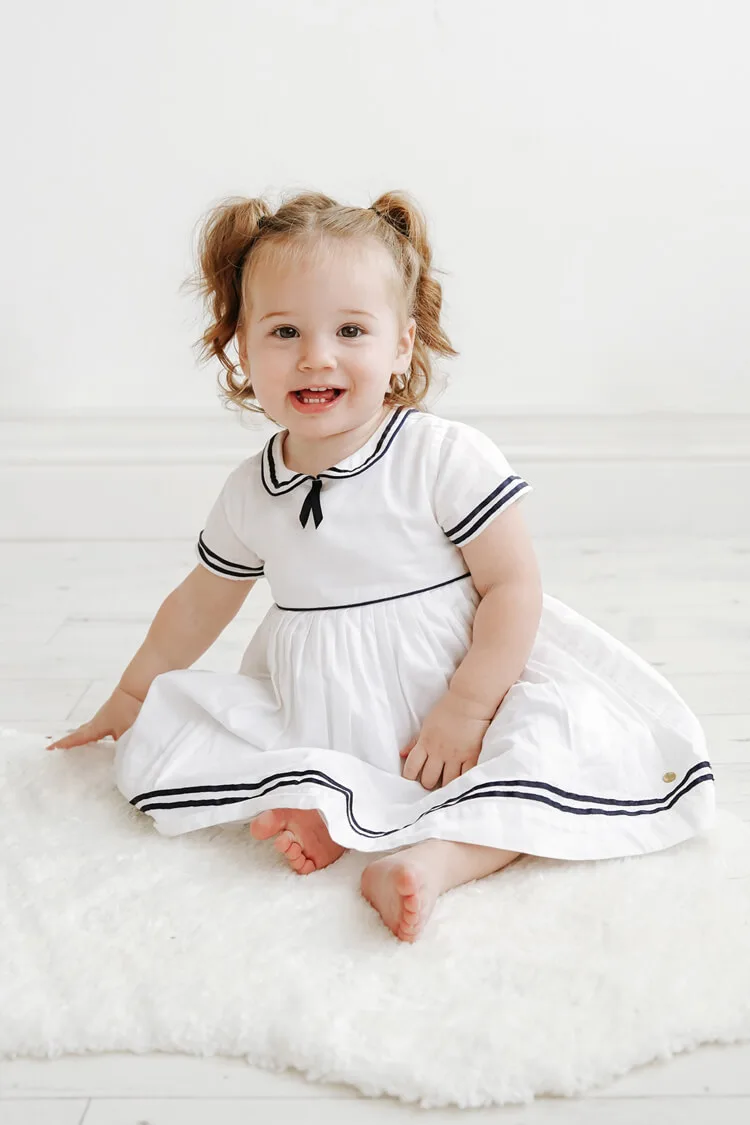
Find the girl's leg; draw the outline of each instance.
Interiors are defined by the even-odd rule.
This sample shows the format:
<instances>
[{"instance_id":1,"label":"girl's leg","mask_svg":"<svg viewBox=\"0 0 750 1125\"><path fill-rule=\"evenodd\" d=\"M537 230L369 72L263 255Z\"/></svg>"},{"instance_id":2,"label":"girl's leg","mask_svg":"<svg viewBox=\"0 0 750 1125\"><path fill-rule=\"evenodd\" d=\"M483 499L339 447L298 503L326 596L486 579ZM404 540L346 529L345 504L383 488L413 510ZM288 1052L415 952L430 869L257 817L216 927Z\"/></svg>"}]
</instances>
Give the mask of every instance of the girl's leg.
<instances>
[{"instance_id":1,"label":"girl's leg","mask_svg":"<svg viewBox=\"0 0 750 1125\"><path fill-rule=\"evenodd\" d=\"M498 871L520 857L522 853L483 846L436 839L430 839L374 861L363 870L361 880L361 893L380 915L383 921L399 940L413 942L420 935L439 895L452 888Z\"/></svg>"}]
</instances>

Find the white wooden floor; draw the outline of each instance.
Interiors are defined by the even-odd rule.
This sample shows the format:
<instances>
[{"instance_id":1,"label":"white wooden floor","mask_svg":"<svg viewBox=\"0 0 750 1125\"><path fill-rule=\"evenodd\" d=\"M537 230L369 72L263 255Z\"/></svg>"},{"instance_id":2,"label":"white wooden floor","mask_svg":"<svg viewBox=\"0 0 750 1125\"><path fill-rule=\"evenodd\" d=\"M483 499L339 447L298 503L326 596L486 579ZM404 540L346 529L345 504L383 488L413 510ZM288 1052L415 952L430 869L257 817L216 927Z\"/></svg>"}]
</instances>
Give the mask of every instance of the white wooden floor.
<instances>
[{"instance_id":1,"label":"white wooden floor","mask_svg":"<svg viewBox=\"0 0 750 1125\"><path fill-rule=\"evenodd\" d=\"M546 591L596 621L661 669L701 718L708 735L719 804L750 820L750 540L623 540L535 540ZM0 540L0 724L56 736L90 718L109 694L144 637L163 598L195 565L192 542L21 542ZM256 1070L241 1060L111 1054L58 1059L0 1061L0 1125L231 1125L269 1118L277 1125L422 1120L441 1125L459 1120L458 1110L423 1111L386 1099L367 1099L348 1087L313 1084L294 1072L279 1075ZM598 1125L705 1125L746 1125L750 1120L750 1044L706 1047L664 1063L647 1066L582 1099L542 1099L528 1107L471 1111L476 1122L594 1122ZM235 672L247 639L270 602L266 582L257 584L241 613L197 666Z\"/></svg>"}]
</instances>

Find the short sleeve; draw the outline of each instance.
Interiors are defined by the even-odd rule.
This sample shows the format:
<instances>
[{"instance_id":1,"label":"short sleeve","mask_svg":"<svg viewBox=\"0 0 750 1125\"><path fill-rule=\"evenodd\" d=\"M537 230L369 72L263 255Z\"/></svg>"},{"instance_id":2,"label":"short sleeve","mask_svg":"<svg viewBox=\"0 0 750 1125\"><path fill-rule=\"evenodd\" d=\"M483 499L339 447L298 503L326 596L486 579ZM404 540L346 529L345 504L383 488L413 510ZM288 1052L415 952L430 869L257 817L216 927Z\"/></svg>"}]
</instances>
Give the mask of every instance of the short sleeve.
<instances>
[{"instance_id":1,"label":"short sleeve","mask_svg":"<svg viewBox=\"0 0 750 1125\"><path fill-rule=\"evenodd\" d=\"M229 476L208 515L203 529L199 534L195 549L200 563L213 573L234 580L258 579L264 575L264 563L247 542L247 529L251 526L251 499L248 487L247 463L243 462Z\"/></svg>"},{"instance_id":2,"label":"short sleeve","mask_svg":"<svg viewBox=\"0 0 750 1125\"><path fill-rule=\"evenodd\" d=\"M484 433L465 423L456 423L445 435L442 442L434 492L434 506L438 521L445 534L456 546L461 547L474 539L499 515L523 496L533 491L533 487L513 470L497 445Z\"/></svg>"}]
</instances>

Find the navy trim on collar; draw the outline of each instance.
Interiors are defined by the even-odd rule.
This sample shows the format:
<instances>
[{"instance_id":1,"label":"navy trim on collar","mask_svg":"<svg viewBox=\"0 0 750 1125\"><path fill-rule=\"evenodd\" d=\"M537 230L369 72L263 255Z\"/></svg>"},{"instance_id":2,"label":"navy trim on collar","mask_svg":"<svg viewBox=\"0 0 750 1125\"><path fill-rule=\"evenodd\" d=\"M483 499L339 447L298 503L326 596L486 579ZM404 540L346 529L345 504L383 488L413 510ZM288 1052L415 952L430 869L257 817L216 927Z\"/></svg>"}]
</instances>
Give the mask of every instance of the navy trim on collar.
<instances>
[{"instance_id":1,"label":"navy trim on collar","mask_svg":"<svg viewBox=\"0 0 750 1125\"><path fill-rule=\"evenodd\" d=\"M334 466L317 475L295 473L284 479L279 478L274 453L281 432L276 433L267 443L261 456L261 480L266 491L272 495L284 495L305 482L323 479L340 479L357 475L370 467L386 454L409 416L420 412L412 407L397 406L388 420L373 451L362 464L350 469L344 469Z\"/></svg>"}]
</instances>

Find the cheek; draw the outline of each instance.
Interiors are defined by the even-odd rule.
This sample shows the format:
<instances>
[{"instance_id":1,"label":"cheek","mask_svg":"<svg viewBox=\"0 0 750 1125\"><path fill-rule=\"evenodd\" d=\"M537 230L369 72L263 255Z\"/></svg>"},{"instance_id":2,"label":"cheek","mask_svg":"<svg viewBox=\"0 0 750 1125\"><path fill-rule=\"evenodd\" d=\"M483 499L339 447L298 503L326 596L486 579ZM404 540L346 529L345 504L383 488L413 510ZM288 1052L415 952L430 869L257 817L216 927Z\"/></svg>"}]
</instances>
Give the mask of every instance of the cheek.
<instances>
[{"instance_id":1,"label":"cheek","mask_svg":"<svg viewBox=\"0 0 750 1125\"><path fill-rule=\"evenodd\" d=\"M288 373L288 364L284 363L278 355L271 354L267 351L262 350L250 361L250 371L254 385L261 387L273 393L273 388L286 381Z\"/></svg>"}]
</instances>

